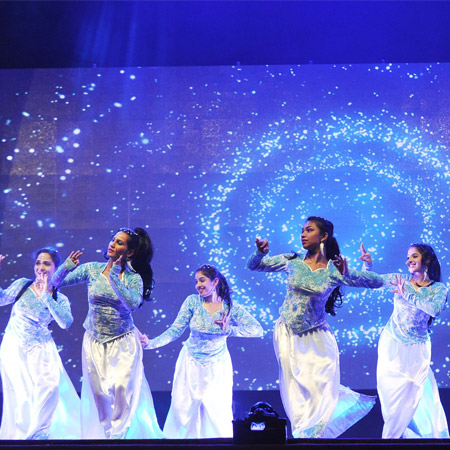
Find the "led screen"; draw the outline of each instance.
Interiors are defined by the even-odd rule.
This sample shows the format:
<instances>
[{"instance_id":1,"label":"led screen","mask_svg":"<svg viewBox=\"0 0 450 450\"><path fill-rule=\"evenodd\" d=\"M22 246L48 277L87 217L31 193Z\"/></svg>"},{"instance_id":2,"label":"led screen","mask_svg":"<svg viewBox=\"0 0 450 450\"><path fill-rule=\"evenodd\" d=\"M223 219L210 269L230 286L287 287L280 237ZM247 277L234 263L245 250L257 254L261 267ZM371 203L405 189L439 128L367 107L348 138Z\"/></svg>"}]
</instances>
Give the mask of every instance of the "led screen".
<instances>
[{"instance_id":1,"label":"led screen","mask_svg":"<svg viewBox=\"0 0 450 450\"><path fill-rule=\"evenodd\" d=\"M133 315L138 328L152 337L162 333L173 320L185 296L195 292L193 278L195 268L206 263L216 265L232 285L234 301L246 305L266 329L263 339L229 338L229 345L233 360L236 390L278 389L278 370L272 347L272 329L285 293L285 276L250 272L245 266L257 236L270 240L271 254L301 250L300 231L307 216L320 215L332 220L341 250L353 268L359 268L359 246L362 241L375 258L374 270L381 272L405 271L405 257L410 242L426 241L434 247L440 259L445 282L449 272L449 169L447 146L450 139L448 120L450 89L450 66L445 64L386 64L378 65L268 66L10 70L0 71L1 169L1 253L6 255L0 278L3 289L19 276L33 277L32 251L47 244L56 245L64 259L71 250L83 249L82 261L101 260L111 234L121 226L146 227L155 245L153 299ZM340 347L342 382L354 388L375 388L377 339L392 310L391 292L347 289L344 304L335 317L328 317ZM71 301L75 322L67 332L51 325L67 371L80 390L82 325L87 309L86 286L63 289ZM146 373L153 390L170 390L175 362L187 331L182 338L159 350L145 352ZM432 325L433 367L440 387L449 387L450 322L447 311ZM3 307L0 314L2 330L6 325L11 307Z\"/></svg>"}]
</instances>

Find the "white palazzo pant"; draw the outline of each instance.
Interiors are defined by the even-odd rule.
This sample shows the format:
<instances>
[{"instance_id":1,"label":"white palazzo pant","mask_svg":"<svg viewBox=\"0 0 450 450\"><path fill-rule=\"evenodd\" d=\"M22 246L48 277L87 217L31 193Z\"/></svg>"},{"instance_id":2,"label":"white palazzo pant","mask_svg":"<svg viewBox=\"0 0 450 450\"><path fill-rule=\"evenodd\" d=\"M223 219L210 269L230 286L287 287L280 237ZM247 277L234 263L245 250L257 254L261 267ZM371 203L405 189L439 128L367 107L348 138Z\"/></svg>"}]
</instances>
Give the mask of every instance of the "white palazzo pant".
<instances>
[{"instance_id":1,"label":"white palazzo pant","mask_svg":"<svg viewBox=\"0 0 450 450\"><path fill-rule=\"evenodd\" d=\"M339 352L335 338L328 325L321 328L317 328L301 334L295 334L286 324L283 319L279 318L276 323L274 331L274 347L279 365L280 392L284 408L291 423L293 436L297 438L333 438L338 436L368 413L375 403L375 398L354 392L340 384Z\"/></svg>"},{"instance_id":2,"label":"white palazzo pant","mask_svg":"<svg viewBox=\"0 0 450 450\"><path fill-rule=\"evenodd\" d=\"M149 439L162 438L163 436L158 424L150 389L144 374L142 348L136 329L111 341L100 343L85 333L83 341L83 376L81 402L82 408L82 437L88 439L117 439L121 438L132 439Z\"/></svg>"},{"instance_id":3,"label":"white palazzo pant","mask_svg":"<svg viewBox=\"0 0 450 450\"><path fill-rule=\"evenodd\" d=\"M232 426L233 415L232 410L232 395L233 375L231 359L228 350L219 358L204 364L197 362L189 353L184 345L177 360L173 382L171 404L163 430L165 437L174 439L199 438L232 437L233 433Z\"/></svg>"},{"instance_id":4,"label":"white palazzo pant","mask_svg":"<svg viewBox=\"0 0 450 450\"><path fill-rule=\"evenodd\" d=\"M377 381L377 387L382 409L384 424L382 438L449 438L446 418L442 407L436 382L430 366L431 356L431 342L405 345L394 339L387 331L383 331L380 337L378 348Z\"/></svg>"},{"instance_id":5,"label":"white palazzo pant","mask_svg":"<svg viewBox=\"0 0 450 450\"><path fill-rule=\"evenodd\" d=\"M0 435L0 439L80 439L80 400L63 366L54 341L38 344L28 348L20 345L16 337L6 330L0 349L0 360L3 391L3 408Z\"/></svg>"}]
</instances>

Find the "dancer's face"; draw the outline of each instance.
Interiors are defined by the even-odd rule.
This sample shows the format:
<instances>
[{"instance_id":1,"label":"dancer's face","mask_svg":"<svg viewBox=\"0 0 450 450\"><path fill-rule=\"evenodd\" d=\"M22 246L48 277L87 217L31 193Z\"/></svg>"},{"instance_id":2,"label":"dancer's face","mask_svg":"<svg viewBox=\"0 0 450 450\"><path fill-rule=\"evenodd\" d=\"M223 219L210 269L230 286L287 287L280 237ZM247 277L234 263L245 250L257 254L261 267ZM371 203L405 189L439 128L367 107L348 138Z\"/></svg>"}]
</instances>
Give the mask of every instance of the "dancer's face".
<instances>
[{"instance_id":1,"label":"dancer's face","mask_svg":"<svg viewBox=\"0 0 450 450\"><path fill-rule=\"evenodd\" d=\"M195 275L195 283L196 281L195 289L199 292L200 296L204 298L208 298L212 296L215 291L216 287L218 283L218 279L216 278L212 280L206 276L203 272L199 271Z\"/></svg>"},{"instance_id":2,"label":"dancer's face","mask_svg":"<svg viewBox=\"0 0 450 450\"><path fill-rule=\"evenodd\" d=\"M411 275L415 273L422 274L424 273L426 267L422 260L422 256L421 254L416 247L412 247L408 249L406 264Z\"/></svg>"},{"instance_id":3,"label":"dancer's face","mask_svg":"<svg viewBox=\"0 0 450 450\"><path fill-rule=\"evenodd\" d=\"M56 270L56 266L51 257L47 252L43 252L38 254L35 262L34 269L36 279L41 279L43 275L47 275L49 281L51 279Z\"/></svg>"},{"instance_id":4,"label":"dancer's face","mask_svg":"<svg viewBox=\"0 0 450 450\"><path fill-rule=\"evenodd\" d=\"M124 232L117 232L113 237L108 246L107 255L110 258L114 261L118 259L121 255L125 259L130 256L131 256L131 252L129 251L128 244L129 236Z\"/></svg>"},{"instance_id":5,"label":"dancer's face","mask_svg":"<svg viewBox=\"0 0 450 450\"><path fill-rule=\"evenodd\" d=\"M312 221L307 221L302 229L301 237L301 241L304 249L309 250L315 249L319 246L321 241L326 241L327 234L323 235L316 223Z\"/></svg>"}]
</instances>

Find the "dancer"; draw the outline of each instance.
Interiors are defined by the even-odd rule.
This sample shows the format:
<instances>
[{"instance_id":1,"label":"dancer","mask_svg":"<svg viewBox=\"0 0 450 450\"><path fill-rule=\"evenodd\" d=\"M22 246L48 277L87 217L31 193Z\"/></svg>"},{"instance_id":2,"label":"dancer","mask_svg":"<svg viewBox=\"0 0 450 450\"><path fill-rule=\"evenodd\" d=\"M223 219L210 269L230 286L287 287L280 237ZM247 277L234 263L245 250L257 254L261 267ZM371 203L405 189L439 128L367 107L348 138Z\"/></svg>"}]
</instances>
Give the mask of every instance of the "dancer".
<instances>
[{"instance_id":1,"label":"dancer","mask_svg":"<svg viewBox=\"0 0 450 450\"><path fill-rule=\"evenodd\" d=\"M274 346L279 365L280 391L285 410L290 420L294 438L332 438L338 436L370 411L375 401L373 397L356 393L340 384L339 353L336 340L326 319L326 312L335 315L335 308L342 303L341 285L376 288L382 286L382 281L378 275L370 272L357 272L348 269L346 260L340 256L339 246L333 235L334 227L331 222L321 217L312 216L307 219L302 231L301 238L303 247L306 251L305 255L294 253L268 257L269 247L268 241L256 239L257 250L251 255L247 263L249 270L272 272L286 272L288 281L286 297L280 309L280 317L275 324L274 335Z\"/></svg>"},{"instance_id":2,"label":"dancer","mask_svg":"<svg viewBox=\"0 0 450 450\"><path fill-rule=\"evenodd\" d=\"M88 283L88 293L89 309L84 325L86 330L83 341L82 359L83 365L83 376L81 402L82 410L82 437L94 439L143 438L159 438L163 437L157 421L150 389L144 374L143 355L139 334L133 323L132 314L142 303L144 298L149 298L152 287L152 271L150 263L153 255L152 243L146 231L141 228L121 228L113 237L105 254L108 263L91 262L79 265L80 251L72 252L67 260L54 275L54 283L58 286L68 286L83 283Z\"/></svg>"},{"instance_id":3,"label":"dancer","mask_svg":"<svg viewBox=\"0 0 450 450\"><path fill-rule=\"evenodd\" d=\"M51 287L50 280L60 262L59 254L52 247L37 249L34 266L35 280L21 278L15 281L5 290L0 289L0 306L13 304L11 315L6 328L0 348L0 363L3 393L3 408L0 435L0 439L80 439L80 400L65 370L48 326L54 320L61 328L66 329L72 324L73 319L68 298ZM5 258L0 254L0 262Z\"/></svg>"},{"instance_id":4,"label":"dancer","mask_svg":"<svg viewBox=\"0 0 450 450\"><path fill-rule=\"evenodd\" d=\"M394 294L394 310L380 336L378 347L377 386L384 422L382 438L448 438L449 434L445 414L441 404L438 389L431 366L431 343L428 329L432 321L445 308L448 291L446 287L441 281L441 273L439 261L432 247L423 242L409 246L406 263L410 275L392 274L381 275L385 282L385 286L390 288ZM361 258L369 270L372 265L372 258L361 243Z\"/></svg>"},{"instance_id":5,"label":"dancer","mask_svg":"<svg viewBox=\"0 0 450 450\"><path fill-rule=\"evenodd\" d=\"M174 322L166 331L150 341L146 335L142 335L142 344L147 349L159 348L179 338L189 325L190 334L179 355L176 365L173 383L171 404L163 431L167 438L198 438L231 437L233 433L232 428L232 396L233 374L231 360L226 341L228 336L249 337L260 337L264 333L261 325L241 306L232 302L229 287L226 279L214 266L202 265L195 273L196 288L199 295L192 294L186 298Z\"/></svg>"}]
</instances>

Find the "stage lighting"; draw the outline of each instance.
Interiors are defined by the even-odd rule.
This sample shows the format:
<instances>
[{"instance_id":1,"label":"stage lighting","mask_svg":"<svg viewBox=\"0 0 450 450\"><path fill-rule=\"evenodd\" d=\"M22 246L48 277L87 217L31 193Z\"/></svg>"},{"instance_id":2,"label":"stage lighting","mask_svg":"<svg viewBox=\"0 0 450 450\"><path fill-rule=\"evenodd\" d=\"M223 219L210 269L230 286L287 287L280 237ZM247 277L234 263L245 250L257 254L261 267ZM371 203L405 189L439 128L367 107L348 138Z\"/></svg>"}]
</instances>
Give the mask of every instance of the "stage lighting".
<instances>
[{"instance_id":1,"label":"stage lighting","mask_svg":"<svg viewBox=\"0 0 450 450\"><path fill-rule=\"evenodd\" d=\"M246 419L238 419L233 421L233 444L244 444L273 443L282 444L286 442L286 429L287 421L283 418L279 418L278 414L269 403L261 401L256 403L252 406Z\"/></svg>"}]
</instances>

